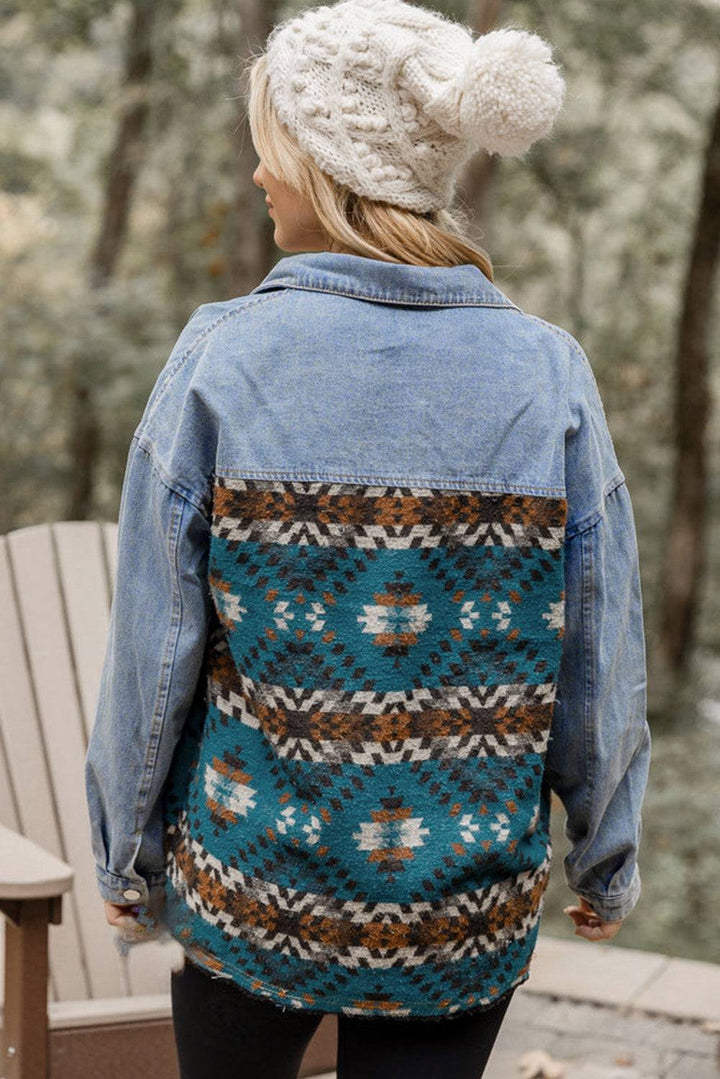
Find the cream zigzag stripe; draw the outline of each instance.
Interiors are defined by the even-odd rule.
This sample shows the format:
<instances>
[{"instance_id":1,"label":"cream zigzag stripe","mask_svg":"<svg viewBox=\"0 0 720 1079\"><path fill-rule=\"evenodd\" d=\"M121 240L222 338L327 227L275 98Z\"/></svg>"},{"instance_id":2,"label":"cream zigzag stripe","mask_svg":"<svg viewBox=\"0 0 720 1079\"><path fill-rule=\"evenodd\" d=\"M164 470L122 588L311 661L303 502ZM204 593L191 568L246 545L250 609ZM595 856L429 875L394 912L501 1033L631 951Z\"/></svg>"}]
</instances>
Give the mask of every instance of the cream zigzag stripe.
<instances>
[{"instance_id":1,"label":"cream zigzag stripe","mask_svg":"<svg viewBox=\"0 0 720 1079\"><path fill-rule=\"evenodd\" d=\"M256 540L263 543L327 546L352 546L361 549L385 549L432 548L452 542L464 546L499 546L512 547L535 546L548 551L559 549L563 545L565 531L563 527L528 525L505 522L484 522L471 531L468 524L462 523L439 530L433 525L387 526L328 523L320 525L312 520L289 523L273 520L251 521L225 516L216 516L212 528L213 535L221 539L239 543Z\"/></svg>"},{"instance_id":2,"label":"cream zigzag stripe","mask_svg":"<svg viewBox=\"0 0 720 1079\"><path fill-rule=\"evenodd\" d=\"M345 524L338 522L319 522L313 519L285 521L269 517L252 520L214 513L212 531L215 536L235 542L242 542L256 538L264 543L330 545L345 546L349 543L363 549L387 548L398 549L433 547L449 541L460 545L477 546L499 545L513 547L533 545L545 550L556 550L564 546L565 526L503 521L481 522L474 530L464 521L408 525ZM324 481L248 481L242 478L223 478L220 485L224 489L237 492L262 491L284 495L289 491L302 496L319 496L333 498L358 495L359 485ZM442 488L360 485L361 497L370 500L381 498L406 499L410 497L438 504L445 497L468 495L475 499L507 500L507 493L484 491L474 488L446 490ZM540 496L526 494L517 497L540 501Z\"/></svg>"},{"instance_id":3,"label":"cream zigzag stripe","mask_svg":"<svg viewBox=\"0 0 720 1079\"><path fill-rule=\"evenodd\" d=\"M533 704L550 705L555 699L556 683L533 686L521 684L496 687L478 687L480 694L465 687L455 687L437 692L425 688L410 691L368 692L301 691L295 696L287 687L259 684L240 672L239 677L246 694L239 694L209 679L210 702L221 712L254 729L260 729L260 720L248 707L247 701L254 699L273 709L281 702L292 711L310 715L319 711L333 711L366 716L386 714L399 704L407 712L421 712L429 706L457 710L461 708L490 709L502 705L509 708ZM294 736L280 737L270 729L263 731L281 757L330 762L351 761L358 764L397 763L402 761L440 759L455 755L460 759L475 756L485 757L495 755L509 757L531 752L541 754L545 752L549 736L549 725L537 739L530 734L482 734L411 738L385 743L369 741L358 744L340 740L311 740Z\"/></svg>"},{"instance_id":4,"label":"cream zigzag stripe","mask_svg":"<svg viewBox=\"0 0 720 1079\"><path fill-rule=\"evenodd\" d=\"M281 705L294 712L305 712L311 715L319 711L349 713L368 716L379 716L394 711L422 713L430 708L457 711L463 708L475 710L528 707L534 704L549 705L555 701L557 684L553 682L534 684L523 683L494 685L427 687L386 691L369 690L345 691L330 688L311 690L257 682L240 670L238 674L243 692L247 697L259 700L271 708Z\"/></svg>"},{"instance_id":5,"label":"cream zigzag stripe","mask_svg":"<svg viewBox=\"0 0 720 1079\"><path fill-rule=\"evenodd\" d=\"M360 766L417 762L433 760L497 757L512 757L530 753L541 755L546 751L549 733L534 741L527 736L509 735L503 744L494 735L482 735L398 740L386 743L368 742L357 744L335 740L315 741L298 738L279 739L269 731L265 734L273 744L279 757L311 763L338 764L348 763Z\"/></svg>"},{"instance_id":6,"label":"cream zigzag stripe","mask_svg":"<svg viewBox=\"0 0 720 1079\"><path fill-rule=\"evenodd\" d=\"M531 891L547 873L550 865L550 847L541 865L516 876L510 889L500 881L487 888L458 894L438 902L404 903L372 903L337 899L283 887L249 876L217 859L187 833L187 816L184 810L178 824L170 826L170 833L180 832L193 862L203 871L210 872L222 888L251 896L261 904L271 903L297 920L303 915L336 919L356 925L400 921L404 924L426 922L434 917L457 918L465 914L484 913L496 902ZM173 887L192 911L230 936L246 939L256 946L305 960L325 961L329 958L347 968L385 969L418 966L431 962L455 962L500 950L529 935L540 916L539 908L511 927L490 937L484 935L472 936L459 943L452 941L432 949L409 947L371 950L363 946L349 948L346 953L338 954L335 947L318 940L302 940L290 933L266 930L261 927L245 924L238 926L228 912L206 906L197 892L190 889L171 851L167 860L167 868ZM383 956L382 950L393 954Z\"/></svg>"}]
</instances>

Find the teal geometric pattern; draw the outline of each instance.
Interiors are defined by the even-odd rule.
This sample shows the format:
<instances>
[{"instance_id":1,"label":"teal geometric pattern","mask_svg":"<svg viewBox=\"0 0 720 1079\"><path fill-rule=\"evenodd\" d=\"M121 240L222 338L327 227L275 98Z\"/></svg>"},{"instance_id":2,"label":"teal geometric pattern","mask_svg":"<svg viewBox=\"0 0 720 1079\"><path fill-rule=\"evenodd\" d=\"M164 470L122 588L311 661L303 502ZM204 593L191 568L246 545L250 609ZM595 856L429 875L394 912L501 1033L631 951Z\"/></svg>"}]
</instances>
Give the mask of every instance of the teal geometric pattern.
<instances>
[{"instance_id":1,"label":"teal geometric pattern","mask_svg":"<svg viewBox=\"0 0 720 1079\"><path fill-rule=\"evenodd\" d=\"M254 993L296 1008L351 1014L434 1017L489 1006L528 977L549 869L549 792L542 778L563 642L565 499L531 495L436 488L218 477L214 492L209 578L215 616L206 656L204 697L183 732L166 790L165 815L168 925L194 962Z\"/></svg>"}]
</instances>

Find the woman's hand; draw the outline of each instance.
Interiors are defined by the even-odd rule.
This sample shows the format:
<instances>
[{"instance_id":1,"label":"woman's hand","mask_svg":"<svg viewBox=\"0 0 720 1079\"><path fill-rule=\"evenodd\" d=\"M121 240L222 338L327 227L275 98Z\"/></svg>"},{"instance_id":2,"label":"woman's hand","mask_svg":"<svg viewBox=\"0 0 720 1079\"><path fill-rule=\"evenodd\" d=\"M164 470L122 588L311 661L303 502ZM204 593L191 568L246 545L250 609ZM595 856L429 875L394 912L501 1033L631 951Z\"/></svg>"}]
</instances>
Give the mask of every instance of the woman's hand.
<instances>
[{"instance_id":1,"label":"woman's hand","mask_svg":"<svg viewBox=\"0 0 720 1079\"><path fill-rule=\"evenodd\" d=\"M595 913L590 905L584 898L580 897L578 906L569 906L564 908L563 912L569 916L576 926L575 934L591 941L609 940L615 936L622 926L622 919L618 921L604 921Z\"/></svg>"},{"instance_id":2,"label":"woman's hand","mask_svg":"<svg viewBox=\"0 0 720 1079\"><path fill-rule=\"evenodd\" d=\"M104 904L106 919L109 925L122 929L125 928L125 917L134 918L138 909L137 905L131 904L118 905L106 900Z\"/></svg>"}]
</instances>

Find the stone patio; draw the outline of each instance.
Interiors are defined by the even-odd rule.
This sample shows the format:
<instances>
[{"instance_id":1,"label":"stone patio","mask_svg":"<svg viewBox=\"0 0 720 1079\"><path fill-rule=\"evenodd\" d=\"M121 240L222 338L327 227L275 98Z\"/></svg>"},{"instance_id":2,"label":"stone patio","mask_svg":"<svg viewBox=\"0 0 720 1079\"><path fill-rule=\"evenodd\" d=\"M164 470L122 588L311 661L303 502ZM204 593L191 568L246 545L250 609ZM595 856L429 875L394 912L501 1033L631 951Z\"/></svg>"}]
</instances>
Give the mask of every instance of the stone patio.
<instances>
[{"instance_id":1,"label":"stone patio","mask_svg":"<svg viewBox=\"0 0 720 1079\"><path fill-rule=\"evenodd\" d=\"M571 1079L720 1079L720 966L619 947L611 944L560 940L541 936L532 963L530 980L517 990L483 1079ZM527 1070L528 1054L546 1052L554 1066L549 1072ZM317 1079L334 1079L331 1074Z\"/></svg>"},{"instance_id":2,"label":"stone patio","mask_svg":"<svg viewBox=\"0 0 720 1079\"><path fill-rule=\"evenodd\" d=\"M708 1029L710 1023L644 1013L632 1008L575 1001L538 994L521 989L515 995L485 1074L485 1079L522 1079L520 1063L525 1053L535 1050L545 1050L553 1061L563 1066L563 1079L719 1079L718 1055L719 1036Z\"/></svg>"}]
</instances>

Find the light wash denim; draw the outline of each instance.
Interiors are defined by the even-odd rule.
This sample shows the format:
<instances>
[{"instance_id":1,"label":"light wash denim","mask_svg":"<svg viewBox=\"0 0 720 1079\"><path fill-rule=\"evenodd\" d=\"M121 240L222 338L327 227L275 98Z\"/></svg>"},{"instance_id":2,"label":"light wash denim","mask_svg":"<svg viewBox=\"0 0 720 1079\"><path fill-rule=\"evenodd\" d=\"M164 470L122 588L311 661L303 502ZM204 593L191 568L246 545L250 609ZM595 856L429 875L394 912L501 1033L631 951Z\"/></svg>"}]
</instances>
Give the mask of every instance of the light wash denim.
<instances>
[{"instance_id":1,"label":"light wash denim","mask_svg":"<svg viewBox=\"0 0 720 1079\"><path fill-rule=\"evenodd\" d=\"M165 885L161 794L181 732L193 709L203 708L201 675L211 608L207 570L213 476L435 486L566 498L564 638L546 772L567 813L566 832L573 845L564 865L568 885L607 920L623 919L637 904L641 889L637 860L652 740L646 718L646 661L638 551L631 499L612 442L593 370L578 342L564 330L522 310L473 266L417 267L328 251L284 256L250 294L202 306L193 311L154 387L130 444L119 514L118 570L96 717L86 759L86 788L100 896L117 903L150 903Z\"/></svg>"}]
</instances>

